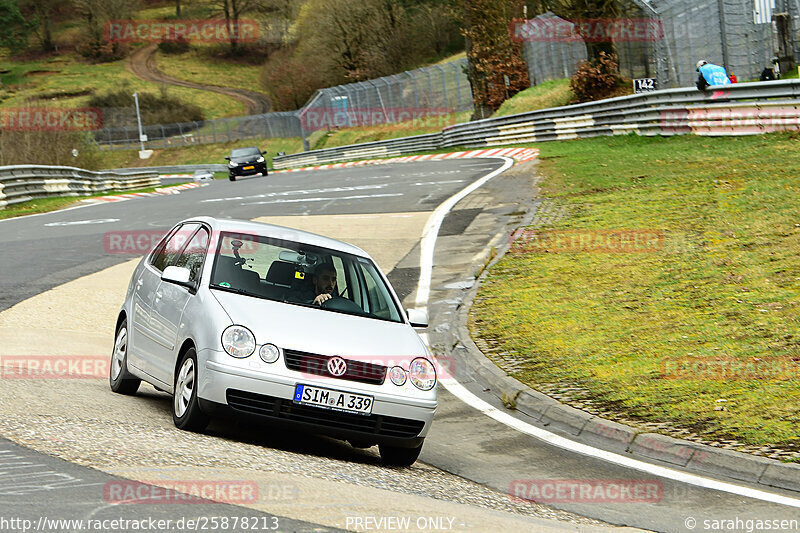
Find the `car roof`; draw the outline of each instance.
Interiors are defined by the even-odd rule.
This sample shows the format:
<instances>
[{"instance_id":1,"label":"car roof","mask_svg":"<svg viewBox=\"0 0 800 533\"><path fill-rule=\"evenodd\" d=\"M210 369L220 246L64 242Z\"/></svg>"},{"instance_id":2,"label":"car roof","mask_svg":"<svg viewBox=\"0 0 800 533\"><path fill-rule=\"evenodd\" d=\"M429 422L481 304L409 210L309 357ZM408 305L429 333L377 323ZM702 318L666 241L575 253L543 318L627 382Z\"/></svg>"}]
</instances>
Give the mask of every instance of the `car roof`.
<instances>
[{"instance_id":1,"label":"car roof","mask_svg":"<svg viewBox=\"0 0 800 533\"><path fill-rule=\"evenodd\" d=\"M348 243L306 231L282 226L252 221L232 219L219 219L207 216L202 216L183 220L182 223L195 221L207 223L215 231L261 235L277 239L298 242L317 246L372 259L365 251L358 247Z\"/></svg>"}]
</instances>

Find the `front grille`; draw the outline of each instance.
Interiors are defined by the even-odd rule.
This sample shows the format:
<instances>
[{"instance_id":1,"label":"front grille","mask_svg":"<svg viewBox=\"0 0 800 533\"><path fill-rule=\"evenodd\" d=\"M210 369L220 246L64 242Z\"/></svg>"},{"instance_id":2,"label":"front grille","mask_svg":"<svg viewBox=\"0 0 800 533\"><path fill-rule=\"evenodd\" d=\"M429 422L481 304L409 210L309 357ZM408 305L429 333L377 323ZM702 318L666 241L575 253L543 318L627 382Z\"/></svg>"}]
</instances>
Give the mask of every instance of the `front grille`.
<instances>
[{"instance_id":1,"label":"front grille","mask_svg":"<svg viewBox=\"0 0 800 533\"><path fill-rule=\"evenodd\" d=\"M228 404L237 411L284 420L309 423L317 426L328 427L342 430L355 431L380 436L403 438L412 438L417 436L424 427L424 421L406 419L380 415L366 415L341 412L319 408L312 406L298 405L289 400L243 391L228 389L226 395Z\"/></svg>"},{"instance_id":2,"label":"front grille","mask_svg":"<svg viewBox=\"0 0 800 533\"><path fill-rule=\"evenodd\" d=\"M294 371L336 379L342 379L376 385L384 384L387 370L386 366L355 360L345 359L347 363L347 372L341 376L334 376L327 370L327 362L333 356L328 356L291 350L284 350L284 360L287 368Z\"/></svg>"}]
</instances>

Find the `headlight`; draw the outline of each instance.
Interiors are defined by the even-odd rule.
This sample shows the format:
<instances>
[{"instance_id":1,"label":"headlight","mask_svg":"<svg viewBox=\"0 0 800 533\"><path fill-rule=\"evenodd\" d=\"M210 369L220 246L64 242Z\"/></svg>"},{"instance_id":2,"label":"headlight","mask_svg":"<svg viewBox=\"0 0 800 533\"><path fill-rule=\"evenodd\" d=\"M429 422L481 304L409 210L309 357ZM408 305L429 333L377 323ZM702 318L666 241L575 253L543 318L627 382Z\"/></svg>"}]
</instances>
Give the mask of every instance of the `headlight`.
<instances>
[{"instance_id":1,"label":"headlight","mask_svg":"<svg viewBox=\"0 0 800 533\"><path fill-rule=\"evenodd\" d=\"M255 351L256 341L251 331L245 327L237 325L232 325L225 329L221 338L222 345L226 353L234 357L243 358L250 356Z\"/></svg>"},{"instance_id":2,"label":"headlight","mask_svg":"<svg viewBox=\"0 0 800 533\"><path fill-rule=\"evenodd\" d=\"M265 158L263 157L259 157L256 161L256 163L263 163L265 160Z\"/></svg>"},{"instance_id":3,"label":"headlight","mask_svg":"<svg viewBox=\"0 0 800 533\"><path fill-rule=\"evenodd\" d=\"M401 386L406 383L407 378L406 371L402 367L398 366L393 366L389 371L389 376L392 383L397 386Z\"/></svg>"},{"instance_id":4,"label":"headlight","mask_svg":"<svg viewBox=\"0 0 800 533\"><path fill-rule=\"evenodd\" d=\"M435 368L432 362L425 358L419 357L412 361L409 368L409 378L413 385L419 389L425 391L431 390L436 385L436 375Z\"/></svg>"},{"instance_id":5,"label":"headlight","mask_svg":"<svg viewBox=\"0 0 800 533\"><path fill-rule=\"evenodd\" d=\"M278 347L272 344L266 344L261 347L259 354L261 359L266 363L273 363L277 361L280 355L280 351Z\"/></svg>"},{"instance_id":6,"label":"headlight","mask_svg":"<svg viewBox=\"0 0 800 533\"><path fill-rule=\"evenodd\" d=\"M233 161L230 161L229 163L229 167L237 167L238 165L239 164Z\"/></svg>"}]
</instances>

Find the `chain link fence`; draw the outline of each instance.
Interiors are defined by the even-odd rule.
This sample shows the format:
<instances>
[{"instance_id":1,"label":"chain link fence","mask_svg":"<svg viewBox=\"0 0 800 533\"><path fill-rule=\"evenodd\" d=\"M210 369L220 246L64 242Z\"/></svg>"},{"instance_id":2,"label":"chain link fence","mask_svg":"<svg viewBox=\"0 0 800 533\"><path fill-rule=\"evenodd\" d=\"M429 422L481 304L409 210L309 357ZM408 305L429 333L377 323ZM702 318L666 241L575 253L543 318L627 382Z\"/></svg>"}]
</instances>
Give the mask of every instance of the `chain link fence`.
<instances>
[{"instance_id":1,"label":"chain link fence","mask_svg":"<svg viewBox=\"0 0 800 533\"><path fill-rule=\"evenodd\" d=\"M466 58L385 77L318 90L304 107L297 111L275 112L258 115L169 124L143 125L144 149L160 149L198 144L206 144L256 138L305 138L314 130L397 123L412 120L444 127L437 121L455 112L473 110L471 87L468 80ZM133 149L142 147L134 114L133 120L127 119L129 125L106 128L93 132L97 144L103 149ZM113 113L116 125L125 113L115 109Z\"/></svg>"},{"instance_id":2,"label":"chain link fence","mask_svg":"<svg viewBox=\"0 0 800 533\"><path fill-rule=\"evenodd\" d=\"M613 36L622 74L631 78L655 77L660 88L692 86L697 79L696 62L701 59L724 66L741 81L757 80L764 68L772 66L772 58L777 55L778 37L772 14L787 13L791 22L789 39L793 45L795 58L800 57L800 0L698 0L691 2L684 0L624 0L621 5L622 18L601 25L588 20L590 29L608 30ZM570 77L577 69L577 62L587 57L586 45L580 37L576 38L575 24L581 24L587 21L564 21L549 13L527 22L528 31L522 31L523 49L531 79L536 83L558 78ZM561 34L541 30L552 27L553 19L560 21Z\"/></svg>"},{"instance_id":3,"label":"chain link fence","mask_svg":"<svg viewBox=\"0 0 800 533\"><path fill-rule=\"evenodd\" d=\"M416 120L428 120L458 112L473 110L472 94L467 74L467 59L454 61L363 82L347 84L320 90L299 112L304 132L340 127L371 126Z\"/></svg>"}]
</instances>

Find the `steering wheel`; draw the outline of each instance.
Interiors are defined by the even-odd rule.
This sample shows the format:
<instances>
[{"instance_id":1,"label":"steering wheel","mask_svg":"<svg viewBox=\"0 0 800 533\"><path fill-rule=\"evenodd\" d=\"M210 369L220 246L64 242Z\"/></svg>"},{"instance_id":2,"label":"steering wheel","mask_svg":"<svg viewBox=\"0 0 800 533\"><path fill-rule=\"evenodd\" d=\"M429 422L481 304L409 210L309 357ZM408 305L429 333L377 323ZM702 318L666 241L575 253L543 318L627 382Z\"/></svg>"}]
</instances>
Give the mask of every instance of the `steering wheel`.
<instances>
[{"instance_id":1,"label":"steering wheel","mask_svg":"<svg viewBox=\"0 0 800 533\"><path fill-rule=\"evenodd\" d=\"M341 311L357 313L363 313L364 311L356 304L347 298L337 297L332 297L321 304L322 308Z\"/></svg>"}]
</instances>

